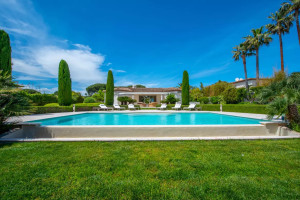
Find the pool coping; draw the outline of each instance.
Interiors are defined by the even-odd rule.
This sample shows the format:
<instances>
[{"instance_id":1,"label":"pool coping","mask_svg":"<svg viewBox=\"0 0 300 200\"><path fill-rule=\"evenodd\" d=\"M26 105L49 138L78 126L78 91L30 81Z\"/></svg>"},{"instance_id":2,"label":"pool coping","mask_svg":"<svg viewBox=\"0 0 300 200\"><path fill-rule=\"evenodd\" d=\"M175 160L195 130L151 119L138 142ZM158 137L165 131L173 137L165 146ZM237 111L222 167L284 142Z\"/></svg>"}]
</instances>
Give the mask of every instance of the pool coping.
<instances>
[{"instance_id":1,"label":"pool coping","mask_svg":"<svg viewBox=\"0 0 300 200\"><path fill-rule=\"evenodd\" d=\"M23 126L19 131L9 134L1 138L0 141L87 141L144 141L194 140L208 140L243 139L247 140L252 139L271 139L300 138L299 134L292 134L284 129L285 123L280 120L265 121L268 115L260 114L225 112L211 111L175 111L141 110L139 111L90 111L78 112L52 113L24 116L17 118L22 121L18 124ZM211 113L220 114L251 119L261 120L260 124L228 124L172 125L50 125L42 126L40 122L31 122L31 121L47 119L75 115L85 114L88 113L97 113L110 114L119 113L123 114L162 113L170 114L179 113Z\"/></svg>"},{"instance_id":2,"label":"pool coping","mask_svg":"<svg viewBox=\"0 0 300 200\"><path fill-rule=\"evenodd\" d=\"M90 141L107 142L136 141L191 141L202 140L206 141L213 140L267 140L288 139L300 139L300 135L298 136L231 136L209 137L135 137L137 138L132 137L124 138L125 137L119 138L38 138L34 139L30 138L0 138L0 142L61 142L77 142Z\"/></svg>"},{"instance_id":3,"label":"pool coping","mask_svg":"<svg viewBox=\"0 0 300 200\"><path fill-rule=\"evenodd\" d=\"M261 120L267 120L267 115L263 114L243 113L231 112L209 111L174 111L146 110L139 110L135 111L93 111L73 112L53 113L41 114L29 115L17 117L13 117L8 120L10 122L18 122L19 125L28 124L26 125L33 124L36 122L31 122L29 121L34 121L53 118L60 117L75 115L90 113L101 113L105 114L120 113L169 113L211 113L227 115L231 116L247 118ZM274 119L268 122L263 122L266 123L283 123L283 121L274 118ZM146 125L149 126L159 126L157 125ZM219 126L217 124L213 126ZM107 125L101 125L104 126L109 126ZM194 126L192 125L186 125L189 126ZM114 125L117 126L121 126L119 125ZM141 125L137 125L135 126L139 126ZM167 125L170 126L172 125Z\"/></svg>"}]
</instances>

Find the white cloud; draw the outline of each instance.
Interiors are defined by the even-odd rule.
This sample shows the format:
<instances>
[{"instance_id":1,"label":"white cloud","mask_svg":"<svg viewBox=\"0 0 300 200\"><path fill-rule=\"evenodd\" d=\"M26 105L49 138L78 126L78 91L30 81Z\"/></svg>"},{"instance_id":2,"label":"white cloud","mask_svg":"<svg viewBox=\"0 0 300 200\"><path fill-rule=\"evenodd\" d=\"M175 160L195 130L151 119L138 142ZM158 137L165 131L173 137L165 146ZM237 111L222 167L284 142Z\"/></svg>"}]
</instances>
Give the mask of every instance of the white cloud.
<instances>
[{"instance_id":1,"label":"white cloud","mask_svg":"<svg viewBox=\"0 0 300 200\"><path fill-rule=\"evenodd\" d=\"M140 85L144 85L148 88L156 87L160 84L154 83L150 83L146 84L142 84Z\"/></svg>"},{"instance_id":2,"label":"white cloud","mask_svg":"<svg viewBox=\"0 0 300 200\"><path fill-rule=\"evenodd\" d=\"M63 58L68 64L70 69L72 81L76 85L78 90L85 88L88 84L105 81L106 73L103 73L100 67L103 64L105 57L98 53L92 53L92 49L87 45L77 43L73 44L66 39L59 39L48 34L47 27L43 21L42 17L36 12L31 1L32 0L0 0L0 17L1 27L14 37L14 41L12 42L13 54L13 71L18 72L19 76L16 80L46 80L50 81L57 78L59 62ZM39 83L44 86L44 81Z\"/></svg>"},{"instance_id":3,"label":"white cloud","mask_svg":"<svg viewBox=\"0 0 300 200\"><path fill-rule=\"evenodd\" d=\"M220 67L214 68L213 68L206 70L201 71L197 73L195 73L191 75L191 79L199 78L208 77L212 75L216 76L217 74L215 73L219 73L226 70L229 65L229 63Z\"/></svg>"},{"instance_id":4,"label":"white cloud","mask_svg":"<svg viewBox=\"0 0 300 200\"><path fill-rule=\"evenodd\" d=\"M32 76L19 76L15 79L18 80L31 80L29 81L36 80L45 80L45 79Z\"/></svg>"},{"instance_id":5,"label":"white cloud","mask_svg":"<svg viewBox=\"0 0 300 200\"><path fill-rule=\"evenodd\" d=\"M112 71L118 73L126 73L126 71L124 70L119 70L111 68L109 69Z\"/></svg>"},{"instance_id":6,"label":"white cloud","mask_svg":"<svg viewBox=\"0 0 300 200\"><path fill-rule=\"evenodd\" d=\"M91 51L91 48L87 45L77 44L73 44L74 46L82 50L89 51Z\"/></svg>"},{"instance_id":7,"label":"white cloud","mask_svg":"<svg viewBox=\"0 0 300 200\"><path fill-rule=\"evenodd\" d=\"M105 77L105 73L101 72L99 68L104 61L104 56L98 54L94 54L87 50L77 49L69 50L71 49L65 49L54 46L43 46L45 47L33 48L35 50L28 49L28 54L22 58L24 59L13 59L13 70L31 76L35 76L51 78L57 78L58 74L58 68L60 60L63 59L68 63L70 70L72 81L82 83L86 83L99 82L104 81Z\"/></svg>"},{"instance_id":8,"label":"white cloud","mask_svg":"<svg viewBox=\"0 0 300 200\"><path fill-rule=\"evenodd\" d=\"M121 70L115 70L115 72L121 73L125 73L127 71Z\"/></svg>"},{"instance_id":9,"label":"white cloud","mask_svg":"<svg viewBox=\"0 0 300 200\"><path fill-rule=\"evenodd\" d=\"M118 79L118 80L115 84L115 86L122 86L137 85L143 85L147 87L148 88L156 87L160 84L156 83L146 83L142 81L143 82L134 82L130 80L128 80L124 78L122 79Z\"/></svg>"},{"instance_id":10,"label":"white cloud","mask_svg":"<svg viewBox=\"0 0 300 200\"><path fill-rule=\"evenodd\" d=\"M42 68L38 66L34 63L35 61L36 60L32 57L28 57L28 58L19 59L15 58L12 59L13 65L13 71L19 72L25 75L35 76L49 78L51 77L54 78L54 76L50 74L45 73L42 69Z\"/></svg>"}]
</instances>

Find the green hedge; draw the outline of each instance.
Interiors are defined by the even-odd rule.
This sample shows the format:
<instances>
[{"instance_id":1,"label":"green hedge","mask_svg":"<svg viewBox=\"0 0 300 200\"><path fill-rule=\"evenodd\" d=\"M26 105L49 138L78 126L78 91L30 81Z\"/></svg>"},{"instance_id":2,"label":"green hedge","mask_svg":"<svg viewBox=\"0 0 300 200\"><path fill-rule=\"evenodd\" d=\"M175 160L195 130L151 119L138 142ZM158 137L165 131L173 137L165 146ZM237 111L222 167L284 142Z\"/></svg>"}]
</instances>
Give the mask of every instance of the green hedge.
<instances>
[{"instance_id":1,"label":"green hedge","mask_svg":"<svg viewBox=\"0 0 300 200\"><path fill-rule=\"evenodd\" d=\"M247 113L266 114L266 105L261 105L243 104L227 104L223 105L223 111L226 112L236 112ZM197 107L202 107L202 110L205 111L220 111L220 105L218 104L198 104ZM167 107L168 110L170 110L176 105L174 104L168 104ZM182 109L184 107L188 107L188 105L182 105ZM159 107L162 105L160 104L159 104L155 107Z\"/></svg>"},{"instance_id":2,"label":"green hedge","mask_svg":"<svg viewBox=\"0 0 300 200\"><path fill-rule=\"evenodd\" d=\"M70 106L59 106L56 104L48 104L45 106L31 106L31 112L34 114L55 113L62 112L73 112L73 104ZM80 104L75 104L76 110L76 112L85 111L92 111L93 107L98 107L100 103L78 103ZM128 106L126 105L121 105L119 106L126 108L124 109L128 109ZM134 106L138 109L140 109L140 108L139 104Z\"/></svg>"},{"instance_id":3,"label":"green hedge","mask_svg":"<svg viewBox=\"0 0 300 200\"><path fill-rule=\"evenodd\" d=\"M218 104L200 104L202 105L197 105L197 107L202 107L202 111L220 111L220 105Z\"/></svg>"},{"instance_id":4,"label":"green hedge","mask_svg":"<svg viewBox=\"0 0 300 200\"><path fill-rule=\"evenodd\" d=\"M57 103L58 101L57 96L52 94L41 94L38 93L34 94L26 94L29 99L31 100L33 105L40 106L44 106L46 104L53 103Z\"/></svg>"},{"instance_id":5,"label":"green hedge","mask_svg":"<svg viewBox=\"0 0 300 200\"><path fill-rule=\"evenodd\" d=\"M39 106L32 106L31 108L31 112L35 114L53 113L66 112L72 112L73 110L74 109L70 106L59 106L55 107L51 106L53 107Z\"/></svg>"},{"instance_id":6,"label":"green hedge","mask_svg":"<svg viewBox=\"0 0 300 200\"><path fill-rule=\"evenodd\" d=\"M226 112L232 112L251 113L262 114L266 114L266 105L262 105L242 104L226 104L224 105L223 106L223 111ZM35 114L51 113L60 112L72 112L73 110L73 106L56 106L56 104L49 104L46 106L32 106L32 112ZM80 104L75 104L76 106L76 111L92 111L93 106L94 107L98 107L100 103L93 103L87 104L84 103ZM204 111L220 111L220 105L218 104L200 104L202 105L197 105L197 107L202 107L203 112ZM170 110L176 105L174 104L167 104L167 109ZM128 105L121 105L121 107L128 109ZM139 105L135 105L136 108L141 109ZM188 107L188 105L182 105L182 109L184 107ZM154 109L152 108L141 108L144 109ZM155 107L160 107L161 105L159 104ZM300 112L300 105L299 107L298 106Z\"/></svg>"},{"instance_id":7,"label":"green hedge","mask_svg":"<svg viewBox=\"0 0 300 200\"><path fill-rule=\"evenodd\" d=\"M266 105L255 105L247 104L243 105L235 104L227 104L223 105L223 111L226 112L233 112L248 113L263 114L267 114L266 107Z\"/></svg>"}]
</instances>

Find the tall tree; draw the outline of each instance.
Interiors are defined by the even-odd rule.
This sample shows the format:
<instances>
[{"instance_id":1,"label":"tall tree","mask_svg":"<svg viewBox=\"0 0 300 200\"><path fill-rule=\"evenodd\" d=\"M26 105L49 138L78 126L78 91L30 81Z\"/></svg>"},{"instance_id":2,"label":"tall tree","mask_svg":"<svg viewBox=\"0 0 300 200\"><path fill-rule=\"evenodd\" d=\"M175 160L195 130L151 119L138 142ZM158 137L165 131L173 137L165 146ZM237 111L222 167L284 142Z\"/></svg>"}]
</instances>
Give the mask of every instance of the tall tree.
<instances>
[{"instance_id":1,"label":"tall tree","mask_svg":"<svg viewBox=\"0 0 300 200\"><path fill-rule=\"evenodd\" d=\"M286 10L294 15L294 18L296 22L296 25L298 34L299 46L300 44L300 31L299 20L300 4L300 0L289 0L289 2L286 2L282 4L283 9L287 9Z\"/></svg>"},{"instance_id":2,"label":"tall tree","mask_svg":"<svg viewBox=\"0 0 300 200\"><path fill-rule=\"evenodd\" d=\"M63 106L67 106L71 105L72 101L72 85L71 81L70 72L67 62L65 60L61 60L59 64L58 83L58 101L59 105Z\"/></svg>"},{"instance_id":3,"label":"tall tree","mask_svg":"<svg viewBox=\"0 0 300 200\"><path fill-rule=\"evenodd\" d=\"M278 34L279 38L280 46L281 66L281 71L284 71L284 63L283 46L282 37L285 33L289 33L289 31L292 25L293 17L294 16L287 14L289 13L285 8L284 10L283 7L277 11L269 16L273 23L271 24L266 25L267 28L270 33L274 34Z\"/></svg>"},{"instance_id":4,"label":"tall tree","mask_svg":"<svg viewBox=\"0 0 300 200\"><path fill-rule=\"evenodd\" d=\"M91 85L86 88L86 90L89 96L91 96L95 93L96 93L100 90L105 90L106 88L106 84L104 83L97 83L92 85Z\"/></svg>"},{"instance_id":5,"label":"tall tree","mask_svg":"<svg viewBox=\"0 0 300 200\"><path fill-rule=\"evenodd\" d=\"M9 36L4 30L0 30L0 70L2 74L6 74L9 76L10 76L12 71L11 62L11 51L10 40Z\"/></svg>"},{"instance_id":6,"label":"tall tree","mask_svg":"<svg viewBox=\"0 0 300 200\"><path fill-rule=\"evenodd\" d=\"M261 46L265 45L269 45L272 40L269 33L264 32L264 28L263 26L257 29L252 29L252 35L245 38L248 42L247 43L251 46L247 48L252 48L255 50L256 58L256 80L258 85L259 83L259 51Z\"/></svg>"},{"instance_id":7,"label":"tall tree","mask_svg":"<svg viewBox=\"0 0 300 200\"><path fill-rule=\"evenodd\" d=\"M246 58L248 56L255 54L251 51L254 50L249 48L250 45L246 42L239 44L241 45L236 46L232 52L234 55L233 54L233 58L235 61L239 61L241 57L242 58L244 67L245 79L247 93L247 97L248 97L249 89L248 79L247 75Z\"/></svg>"},{"instance_id":8,"label":"tall tree","mask_svg":"<svg viewBox=\"0 0 300 200\"><path fill-rule=\"evenodd\" d=\"M2 74L0 69L0 134L9 130L14 125L18 122L16 121L7 121L8 118L19 115L28 114L29 108L29 100L24 92L21 92L21 86L19 85L13 81L11 75L6 74Z\"/></svg>"},{"instance_id":9,"label":"tall tree","mask_svg":"<svg viewBox=\"0 0 300 200\"><path fill-rule=\"evenodd\" d=\"M114 101L114 81L113 74L111 70L110 71L109 69L107 78L106 91L106 96L105 101L106 105L110 105L109 106L113 105Z\"/></svg>"},{"instance_id":10,"label":"tall tree","mask_svg":"<svg viewBox=\"0 0 300 200\"><path fill-rule=\"evenodd\" d=\"M189 105L189 87L190 89L189 84L189 76L187 71L185 71L183 72L182 87L181 85L182 89L182 104L185 105Z\"/></svg>"}]
</instances>

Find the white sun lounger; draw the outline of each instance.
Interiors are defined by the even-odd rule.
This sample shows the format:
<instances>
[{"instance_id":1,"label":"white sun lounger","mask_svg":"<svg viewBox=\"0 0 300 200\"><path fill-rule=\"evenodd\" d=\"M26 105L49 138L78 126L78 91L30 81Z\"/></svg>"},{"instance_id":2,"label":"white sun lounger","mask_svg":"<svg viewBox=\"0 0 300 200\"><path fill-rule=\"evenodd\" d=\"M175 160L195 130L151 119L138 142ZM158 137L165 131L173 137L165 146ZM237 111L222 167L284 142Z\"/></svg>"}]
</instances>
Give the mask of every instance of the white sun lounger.
<instances>
[{"instance_id":1,"label":"white sun lounger","mask_svg":"<svg viewBox=\"0 0 300 200\"><path fill-rule=\"evenodd\" d=\"M157 108L157 109L162 110L166 110L167 108L167 104L164 103L160 105L162 106Z\"/></svg>"},{"instance_id":2,"label":"white sun lounger","mask_svg":"<svg viewBox=\"0 0 300 200\"><path fill-rule=\"evenodd\" d=\"M171 108L175 110L180 110L181 108L181 104L180 103L176 103L174 107Z\"/></svg>"},{"instance_id":3,"label":"white sun lounger","mask_svg":"<svg viewBox=\"0 0 300 200\"><path fill-rule=\"evenodd\" d=\"M100 104L100 106L99 104L100 110L108 110L106 111L111 110L113 109L109 107L108 107L105 105L104 104Z\"/></svg>"},{"instance_id":4,"label":"white sun lounger","mask_svg":"<svg viewBox=\"0 0 300 200\"><path fill-rule=\"evenodd\" d=\"M114 106L114 109L119 110L124 110L126 108L122 107L121 107L117 104L112 105Z\"/></svg>"},{"instance_id":5,"label":"white sun lounger","mask_svg":"<svg viewBox=\"0 0 300 200\"><path fill-rule=\"evenodd\" d=\"M133 104L129 104L128 107L129 110L136 110L136 109Z\"/></svg>"},{"instance_id":6,"label":"white sun lounger","mask_svg":"<svg viewBox=\"0 0 300 200\"><path fill-rule=\"evenodd\" d=\"M191 104L187 107L184 107L184 110L195 110L196 108L196 104L193 103Z\"/></svg>"}]
</instances>

